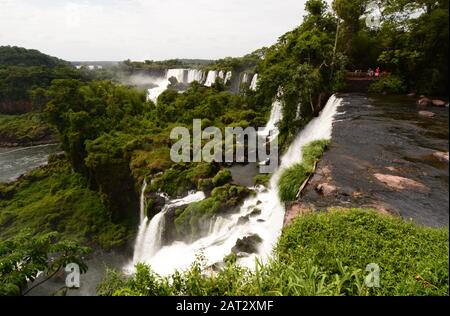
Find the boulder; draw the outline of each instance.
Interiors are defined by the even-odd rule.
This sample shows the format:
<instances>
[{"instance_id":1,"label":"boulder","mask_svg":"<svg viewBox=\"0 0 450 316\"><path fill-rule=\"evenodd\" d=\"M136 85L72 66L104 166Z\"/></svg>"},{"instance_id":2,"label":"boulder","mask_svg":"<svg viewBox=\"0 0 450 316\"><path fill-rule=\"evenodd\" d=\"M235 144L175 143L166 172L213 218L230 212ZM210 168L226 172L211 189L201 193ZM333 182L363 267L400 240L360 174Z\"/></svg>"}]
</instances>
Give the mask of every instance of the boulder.
<instances>
[{"instance_id":1,"label":"boulder","mask_svg":"<svg viewBox=\"0 0 450 316\"><path fill-rule=\"evenodd\" d=\"M440 161L449 163L449 152L434 152L432 155L437 159Z\"/></svg>"},{"instance_id":2,"label":"boulder","mask_svg":"<svg viewBox=\"0 0 450 316\"><path fill-rule=\"evenodd\" d=\"M237 224L239 225L244 224L248 222L249 222L249 215L245 216L243 216L239 218Z\"/></svg>"},{"instance_id":3,"label":"boulder","mask_svg":"<svg viewBox=\"0 0 450 316\"><path fill-rule=\"evenodd\" d=\"M417 95L413 92L410 93L406 96L410 97L414 97Z\"/></svg>"},{"instance_id":4,"label":"boulder","mask_svg":"<svg viewBox=\"0 0 450 316\"><path fill-rule=\"evenodd\" d=\"M258 246L262 241L261 237L257 234L253 234L237 240L236 244L231 250L232 252L237 254L242 253L256 253L258 250Z\"/></svg>"},{"instance_id":5,"label":"boulder","mask_svg":"<svg viewBox=\"0 0 450 316\"><path fill-rule=\"evenodd\" d=\"M251 217L253 217L261 215L261 210L262 209L256 208L248 215Z\"/></svg>"},{"instance_id":6,"label":"boulder","mask_svg":"<svg viewBox=\"0 0 450 316\"><path fill-rule=\"evenodd\" d=\"M377 173L373 175L376 179L389 187L393 189L400 190L404 190L417 191L426 193L430 191L428 187L414 180L398 176Z\"/></svg>"},{"instance_id":7,"label":"boulder","mask_svg":"<svg viewBox=\"0 0 450 316\"><path fill-rule=\"evenodd\" d=\"M444 107L446 106L446 102L442 100L437 99L433 99L432 101L432 105L438 107Z\"/></svg>"},{"instance_id":8,"label":"boulder","mask_svg":"<svg viewBox=\"0 0 450 316\"><path fill-rule=\"evenodd\" d=\"M433 118L435 115L435 113L428 111L420 111L417 113L421 116L429 118Z\"/></svg>"},{"instance_id":9,"label":"boulder","mask_svg":"<svg viewBox=\"0 0 450 316\"><path fill-rule=\"evenodd\" d=\"M423 97L421 98L417 101L417 104L420 106L426 107L431 105L432 103L432 102L429 98Z\"/></svg>"},{"instance_id":10,"label":"boulder","mask_svg":"<svg viewBox=\"0 0 450 316\"><path fill-rule=\"evenodd\" d=\"M337 189L335 186L328 183L322 183L318 185L317 184L316 191L319 193L325 196L329 196L334 194L337 190Z\"/></svg>"}]
</instances>

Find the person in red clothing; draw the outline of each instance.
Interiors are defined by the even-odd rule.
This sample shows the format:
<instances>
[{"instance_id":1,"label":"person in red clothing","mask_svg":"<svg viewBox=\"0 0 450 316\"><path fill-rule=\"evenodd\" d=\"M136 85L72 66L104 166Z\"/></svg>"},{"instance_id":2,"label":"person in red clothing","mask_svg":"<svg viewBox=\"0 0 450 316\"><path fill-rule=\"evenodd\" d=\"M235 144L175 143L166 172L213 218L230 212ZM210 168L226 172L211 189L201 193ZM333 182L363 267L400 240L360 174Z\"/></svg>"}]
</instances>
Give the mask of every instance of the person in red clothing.
<instances>
[{"instance_id":1,"label":"person in red clothing","mask_svg":"<svg viewBox=\"0 0 450 316\"><path fill-rule=\"evenodd\" d=\"M378 67L376 68L375 77L379 77L380 75L380 68Z\"/></svg>"}]
</instances>

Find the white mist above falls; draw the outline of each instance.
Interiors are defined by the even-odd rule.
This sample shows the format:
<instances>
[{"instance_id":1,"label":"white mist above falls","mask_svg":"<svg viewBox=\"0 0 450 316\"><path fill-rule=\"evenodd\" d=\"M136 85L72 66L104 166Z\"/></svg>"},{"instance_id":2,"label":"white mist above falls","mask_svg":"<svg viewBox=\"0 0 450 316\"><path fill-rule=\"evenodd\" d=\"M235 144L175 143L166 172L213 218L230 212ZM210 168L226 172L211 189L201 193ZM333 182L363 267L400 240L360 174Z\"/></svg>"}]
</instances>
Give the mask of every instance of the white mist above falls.
<instances>
[{"instance_id":1,"label":"white mist above falls","mask_svg":"<svg viewBox=\"0 0 450 316\"><path fill-rule=\"evenodd\" d=\"M161 237L164 226L164 214L171 207L183 205L202 200L206 196L201 192L191 193L186 198L169 201L161 212L148 221L144 214L145 201L143 192L141 198L141 223L135 247L133 260L127 268L127 271L133 271L133 266L139 262L149 264L154 271L161 275L167 275L179 270L188 269L199 253L203 253L208 265L222 262L223 258L230 254L238 239L256 234L263 240L259 245L257 254L251 254L247 256L238 256L238 263L251 269L255 267L255 259L265 262L271 255L283 226L285 207L283 203L279 200L277 184L281 174L285 169L302 160L302 147L311 141L331 138L333 119L341 102L339 98L332 96L329 100L319 116L310 121L307 125L297 136L281 159L280 167L273 175L267 188L255 188L258 194L245 200L237 213L226 216L219 216L211 222L208 235L191 243L177 241L161 247ZM270 118L267 124L265 133L276 128L276 124L281 118L281 102L274 101ZM260 215L249 217L249 221L245 222L239 221L241 217L246 216L253 212L256 207L261 211ZM144 182L143 191L147 188Z\"/></svg>"}]
</instances>

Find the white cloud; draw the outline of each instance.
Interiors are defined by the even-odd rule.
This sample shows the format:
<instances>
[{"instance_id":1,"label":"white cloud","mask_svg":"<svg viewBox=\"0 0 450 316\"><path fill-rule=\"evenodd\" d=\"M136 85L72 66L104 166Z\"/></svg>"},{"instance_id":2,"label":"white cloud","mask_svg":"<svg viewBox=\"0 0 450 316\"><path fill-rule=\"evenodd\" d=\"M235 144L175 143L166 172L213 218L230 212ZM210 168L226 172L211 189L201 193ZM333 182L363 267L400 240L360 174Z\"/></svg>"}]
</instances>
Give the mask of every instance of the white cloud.
<instances>
[{"instance_id":1,"label":"white cloud","mask_svg":"<svg viewBox=\"0 0 450 316\"><path fill-rule=\"evenodd\" d=\"M47 53L69 60L122 60L128 58L137 60L150 59L162 59L178 57L191 58L218 58L228 56L239 56L261 47L273 44L279 36L299 24L304 14L304 1L292 0L134 0L87 0L83 1L29 0L16 1L10 0L0 0L0 45L14 45L35 48Z\"/></svg>"}]
</instances>

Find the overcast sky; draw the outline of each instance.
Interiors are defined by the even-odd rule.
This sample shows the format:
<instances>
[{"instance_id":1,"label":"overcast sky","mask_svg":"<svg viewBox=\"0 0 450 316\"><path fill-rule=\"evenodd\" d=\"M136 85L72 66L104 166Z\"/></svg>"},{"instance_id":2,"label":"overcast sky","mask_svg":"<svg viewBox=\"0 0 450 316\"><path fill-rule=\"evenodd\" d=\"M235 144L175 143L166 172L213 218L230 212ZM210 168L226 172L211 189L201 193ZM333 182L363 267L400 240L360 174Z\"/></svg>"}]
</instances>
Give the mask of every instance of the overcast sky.
<instances>
[{"instance_id":1,"label":"overcast sky","mask_svg":"<svg viewBox=\"0 0 450 316\"><path fill-rule=\"evenodd\" d=\"M278 37L298 25L303 17L305 0L79 0L0 0L0 45L13 45L37 49L41 51L70 61L83 60L123 60L129 58L133 60L180 58L195 58L214 59L229 56L241 56L263 46L272 45Z\"/></svg>"}]
</instances>

